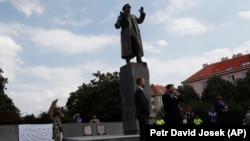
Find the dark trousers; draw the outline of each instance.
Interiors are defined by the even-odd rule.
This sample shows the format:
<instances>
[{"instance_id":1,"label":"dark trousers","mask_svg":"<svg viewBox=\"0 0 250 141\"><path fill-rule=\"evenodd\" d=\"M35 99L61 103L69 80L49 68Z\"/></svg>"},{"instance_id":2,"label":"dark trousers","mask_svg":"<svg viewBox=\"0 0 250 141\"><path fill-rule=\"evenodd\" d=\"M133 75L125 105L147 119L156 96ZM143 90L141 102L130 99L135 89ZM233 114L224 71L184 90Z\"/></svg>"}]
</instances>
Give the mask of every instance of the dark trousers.
<instances>
[{"instance_id":1,"label":"dark trousers","mask_svg":"<svg viewBox=\"0 0 250 141\"><path fill-rule=\"evenodd\" d=\"M149 119L145 118L141 118L143 119L138 119L139 123L140 133L140 141L145 141L146 139L145 140L146 135L145 131L146 133L145 129L146 131L146 125L149 125Z\"/></svg>"}]
</instances>

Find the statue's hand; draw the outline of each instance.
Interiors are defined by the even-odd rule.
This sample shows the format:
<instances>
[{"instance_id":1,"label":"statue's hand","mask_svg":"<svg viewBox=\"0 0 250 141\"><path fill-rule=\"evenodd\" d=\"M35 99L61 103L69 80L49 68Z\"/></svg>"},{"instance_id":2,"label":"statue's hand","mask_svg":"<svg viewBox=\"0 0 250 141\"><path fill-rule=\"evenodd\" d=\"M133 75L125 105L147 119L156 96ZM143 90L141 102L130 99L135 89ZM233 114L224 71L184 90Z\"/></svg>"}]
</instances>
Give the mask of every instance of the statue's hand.
<instances>
[{"instance_id":1,"label":"statue's hand","mask_svg":"<svg viewBox=\"0 0 250 141\"><path fill-rule=\"evenodd\" d=\"M124 24L126 20L127 16L126 13L122 12L120 12L119 21Z\"/></svg>"},{"instance_id":2,"label":"statue's hand","mask_svg":"<svg viewBox=\"0 0 250 141\"><path fill-rule=\"evenodd\" d=\"M120 16L122 19L126 18L126 14L125 13L120 11Z\"/></svg>"},{"instance_id":3,"label":"statue's hand","mask_svg":"<svg viewBox=\"0 0 250 141\"><path fill-rule=\"evenodd\" d=\"M144 13L144 8L142 6L139 10L140 13Z\"/></svg>"}]
</instances>

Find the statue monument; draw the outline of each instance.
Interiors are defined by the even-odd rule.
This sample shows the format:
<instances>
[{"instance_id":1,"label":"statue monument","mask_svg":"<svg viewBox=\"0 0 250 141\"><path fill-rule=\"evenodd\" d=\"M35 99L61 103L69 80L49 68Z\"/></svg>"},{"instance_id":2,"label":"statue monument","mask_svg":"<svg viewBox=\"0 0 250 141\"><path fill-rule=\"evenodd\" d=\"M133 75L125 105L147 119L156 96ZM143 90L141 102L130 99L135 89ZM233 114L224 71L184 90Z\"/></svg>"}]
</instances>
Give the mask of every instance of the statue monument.
<instances>
[{"instance_id":1,"label":"statue monument","mask_svg":"<svg viewBox=\"0 0 250 141\"><path fill-rule=\"evenodd\" d=\"M130 4L125 4L122 8L122 10L119 15L115 24L115 29L121 29L121 58L126 60L126 64L120 68L120 77L121 99L122 112L123 126L124 134L139 134L138 122L135 116L135 111L134 94L136 87L136 79L139 77L144 77L145 82L144 92L150 103L151 101L150 94L149 71L147 65L147 63L142 61L142 57L144 56L143 49L140 32L138 25L139 24L143 23L146 15L144 12L144 8L142 6L139 10L140 16L138 17L130 13L131 9ZM136 62L130 62L130 60L136 56ZM151 111L151 105L150 108Z\"/></svg>"},{"instance_id":2,"label":"statue monument","mask_svg":"<svg viewBox=\"0 0 250 141\"><path fill-rule=\"evenodd\" d=\"M139 11L140 12L140 16L139 18L134 15L130 13L131 9L131 7L129 4L125 4L122 9L123 11L120 12L120 15L119 15L115 24L115 28L117 29L121 28L121 57L126 60L127 63L129 63L132 58L136 57L137 62L139 63L143 63L141 57L144 55L140 32L138 25L139 24L143 23L146 14L144 13L144 9L142 6Z\"/></svg>"}]
</instances>

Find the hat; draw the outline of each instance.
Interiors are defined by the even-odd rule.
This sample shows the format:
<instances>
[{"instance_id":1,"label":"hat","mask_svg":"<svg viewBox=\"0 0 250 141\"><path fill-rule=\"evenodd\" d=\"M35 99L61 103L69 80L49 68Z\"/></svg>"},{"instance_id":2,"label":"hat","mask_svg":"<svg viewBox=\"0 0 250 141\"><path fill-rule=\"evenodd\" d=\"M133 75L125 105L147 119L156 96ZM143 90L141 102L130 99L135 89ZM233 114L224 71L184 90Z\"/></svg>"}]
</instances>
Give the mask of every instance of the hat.
<instances>
[{"instance_id":1,"label":"hat","mask_svg":"<svg viewBox=\"0 0 250 141\"><path fill-rule=\"evenodd\" d=\"M128 3L124 5L122 9L124 12L125 8L129 7L130 8L131 8L130 3L129 5Z\"/></svg>"}]
</instances>

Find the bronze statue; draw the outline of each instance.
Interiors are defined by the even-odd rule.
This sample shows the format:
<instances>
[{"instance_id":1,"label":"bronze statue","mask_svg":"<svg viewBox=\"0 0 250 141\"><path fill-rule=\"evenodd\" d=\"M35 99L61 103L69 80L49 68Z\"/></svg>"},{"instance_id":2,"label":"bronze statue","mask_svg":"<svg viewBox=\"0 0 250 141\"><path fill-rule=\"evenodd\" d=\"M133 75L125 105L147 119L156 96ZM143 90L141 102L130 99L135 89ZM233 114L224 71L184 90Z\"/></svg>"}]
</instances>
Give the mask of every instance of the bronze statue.
<instances>
[{"instance_id":1,"label":"bronze statue","mask_svg":"<svg viewBox=\"0 0 250 141\"><path fill-rule=\"evenodd\" d=\"M144 63L141 58L143 55L144 57L143 49L140 32L138 25L139 24L143 23L146 14L144 13L144 9L142 6L139 10L140 14L140 17L139 18L132 14L130 14L131 8L130 4L125 4L122 9L123 11L120 12L120 15L119 15L115 24L115 28L117 29L121 28L121 54L122 58L126 60L127 63L129 63L132 58L136 57L137 62L140 63Z\"/></svg>"}]
</instances>

